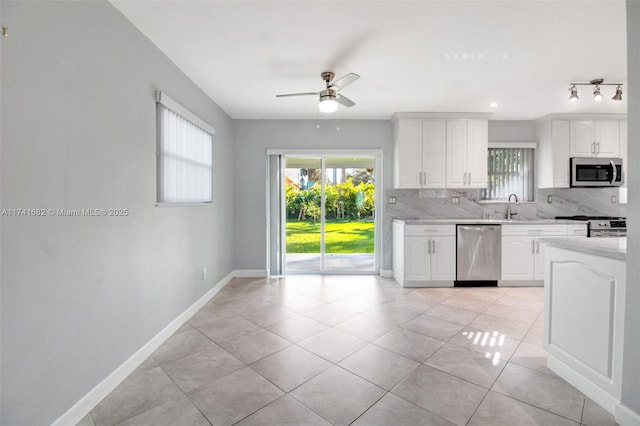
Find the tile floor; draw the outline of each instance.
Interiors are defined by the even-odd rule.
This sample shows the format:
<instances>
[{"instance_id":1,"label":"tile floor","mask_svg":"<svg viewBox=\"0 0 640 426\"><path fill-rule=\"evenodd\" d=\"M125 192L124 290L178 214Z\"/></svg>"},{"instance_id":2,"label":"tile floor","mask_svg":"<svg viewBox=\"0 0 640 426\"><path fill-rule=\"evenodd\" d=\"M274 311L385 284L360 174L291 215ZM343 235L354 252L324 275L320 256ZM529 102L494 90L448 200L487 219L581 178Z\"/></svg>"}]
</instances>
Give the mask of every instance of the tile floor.
<instances>
[{"instance_id":1,"label":"tile floor","mask_svg":"<svg viewBox=\"0 0 640 426\"><path fill-rule=\"evenodd\" d=\"M543 309L542 288L488 288L402 289L391 280L371 276L291 276L284 278L234 279L82 420L80 425L329 425L579 425L598 426L615 425L613 417L546 368L546 354L542 347Z\"/></svg>"}]
</instances>

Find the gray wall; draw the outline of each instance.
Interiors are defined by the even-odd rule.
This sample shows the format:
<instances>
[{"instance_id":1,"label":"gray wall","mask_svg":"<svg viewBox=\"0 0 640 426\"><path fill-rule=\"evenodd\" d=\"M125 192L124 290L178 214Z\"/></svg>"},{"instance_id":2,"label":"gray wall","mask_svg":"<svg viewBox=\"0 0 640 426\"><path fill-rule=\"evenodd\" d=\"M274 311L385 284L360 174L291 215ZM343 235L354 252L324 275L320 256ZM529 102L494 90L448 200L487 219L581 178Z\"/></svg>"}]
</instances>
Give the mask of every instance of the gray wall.
<instances>
[{"instance_id":1,"label":"gray wall","mask_svg":"<svg viewBox=\"0 0 640 426\"><path fill-rule=\"evenodd\" d=\"M266 150L271 149L329 150L368 149L379 149L383 151L383 184L385 188L392 186L393 144L391 122L384 120L356 120L340 121L338 132L335 120L321 120L319 129L314 120L235 120L235 178L237 189L237 195L235 199L236 229L235 269L266 270L266 234L267 224L265 207L266 203Z\"/></svg>"},{"instance_id":2,"label":"gray wall","mask_svg":"<svg viewBox=\"0 0 640 426\"><path fill-rule=\"evenodd\" d=\"M129 217L2 217L1 325L2 343L2 424L50 424L233 269L234 215L228 201L233 199L233 121L107 1L37 2L4 1L2 5L3 23L11 29L11 36L2 40L2 114L1 203L3 208L128 208ZM211 206L158 208L154 206L156 190L154 90L162 89L215 127L214 202ZM209 280L201 280L202 266L209 267Z\"/></svg>"},{"instance_id":3,"label":"gray wall","mask_svg":"<svg viewBox=\"0 0 640 426\"><path fill-rule=\"evenodd\" d=\"M503 121L489 121L488 132L488 138L489 142L536 142L536 137L535 122L532 120L505 120Z\"/></svg>"},{"instance_id":4,"label":"gray wall","mask_svg":"<svg viewBox=\"0 0 640 426\"><path fill-rule=\"evenodd\" d=\"M629 222L635 226L629 226L629 232L627 254L627 271L626 314L624 344L622 403L640 416L640 359L640 304L640 264L637 260L640 256L640 231L636 225L640 222L640 167L630 167L628 173L628 180ZM640 1L634 0L627 0L627 36L628 92L633 95L628 97L628 123L629 141L635 142L628 145L628 158L629 164L640 164L640 147L637 142L640 138Z\"/></svg>"}]
</instances>

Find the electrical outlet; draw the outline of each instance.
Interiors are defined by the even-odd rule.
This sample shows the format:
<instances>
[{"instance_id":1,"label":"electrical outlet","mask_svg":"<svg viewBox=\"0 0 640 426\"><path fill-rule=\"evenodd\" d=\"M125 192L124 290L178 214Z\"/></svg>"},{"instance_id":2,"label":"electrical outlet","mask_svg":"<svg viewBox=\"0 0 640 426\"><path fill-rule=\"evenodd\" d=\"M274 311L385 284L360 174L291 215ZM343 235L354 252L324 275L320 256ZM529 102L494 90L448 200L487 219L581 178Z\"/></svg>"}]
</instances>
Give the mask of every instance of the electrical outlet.
<instances>
[{"instance_id":1,"label":"electrical outlet","mask_svg":"<svg viewBox=\"0 0 640 426\"><path fill-rule=\"evenodd\" d=\"M548 195L547 198L547 203L552 203L552 195Z\"/></svg>"},{"instance_id":2,"label":"electrical outlet","mask_svg":"<svg viewBox=\"0 0 640 426\"><path fill-rule=\"evenodd\" d=\"M202 270L202 280L206 280L207 278L207 267L203 267Z\"/></svg>"},{"instance_id":3,"label":"electrical outlet","mask_svg":"<svg viewBox=\"0 0 640 426\"><path fill-rule=\"evenodd\" d=\"M616 195L612 195L611 198L611 203L617 203L617 199Z\"/></svg>"},{"instance_id":4,"label":"electrical outlet","mask_svg":"<svg viewBox=\"0 0 640 426\"><path fill-rule=\"evenodd\" d=\"M459 204L460 198L456 196L457 197L452 197L452 204Z\"/></svg>"},{"instance_id":5,"label":"electrical outlet","mask_svg":"<svg viewBox=\"0 0 640 426\"><path fill-rule=\"evenodd\" d=\"M390 198L389 196L388 203L391 204L396 204L397 200L396 201L396 197L391 196Z\"/></svg>"}]
</instances>

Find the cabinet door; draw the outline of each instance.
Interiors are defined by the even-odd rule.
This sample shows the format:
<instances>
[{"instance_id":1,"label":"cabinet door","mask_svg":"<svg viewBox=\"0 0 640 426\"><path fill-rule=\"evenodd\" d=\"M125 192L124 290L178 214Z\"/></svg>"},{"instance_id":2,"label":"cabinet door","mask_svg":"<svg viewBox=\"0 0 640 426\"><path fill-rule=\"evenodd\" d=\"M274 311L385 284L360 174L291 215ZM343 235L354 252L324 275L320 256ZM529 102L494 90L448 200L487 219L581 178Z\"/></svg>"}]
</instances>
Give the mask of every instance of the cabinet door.
<instances>
[{"instance_id":1,"label":"cabinet door","mask_svg":"<svg viewBox=\"0 0 640 426\"><path fill-rule=\"evenodd\" d=\"M597 157L620 157L620 141L619 120L600 120L595 122L595 131L596 153Z\"/></svg>"},{"instance_id":2,"label":"cabinet door","mask_svg":"<svg viewBox=\"0 0 640 426\"><path fill-rule=\"evenodd\" d=\"M395 188L421 188L422 159L422 120L403 120L398 123L398 129L396 143L395 175L396 177Z\"/></svg>"},{"instance_id":3,"label":"cabinet door","mask_svg":"<svg viewBox=\"0 0 640 426\"><path fill-rule=\"evenodd\" d=\"M447 149L447 168L446 172L447 176L447 187L462 187L466 185L467 169L467 158L468 154L467 143L467 120L462 119L458 120L447 120Z\"/></svg>"},{"instance_id":4,"label":"cabinet door","mask_svg":"<svg viewBox=\"0 0 640 426\"><path fill-rule=\"evenodd\" d=\"M431 280L444 280L451 281L456 279L456 237L451 236L445 237L439 237L431 237L432 250L431 257Z\"/></svg>"},{"instance_id":5,"label":"cabinet door","mask_svg":"<svg viewBox=\"0 0 640 426\"><path fill-rule=\"evenodd\" d=\"M553 188L569 188L570 184L570 125L569 121L563 120L554 120L551 125L552 158L553 176Z\"/></svg>"},{"instance_id":6,"label":"cabinet door","mask_svg":"<svg viewBox=\"0 0 640 426\"><path fill-rule=\"evenodd\" d=\"M430 268L429 237L413 237L407 236L405 239L405 254L404 258L405 262L405 281L426 281L430 280Z\"/></svg>"},{"instance_id":7,"label":"cabinet door","mask_svg":"<svg viewBox=\"0 0 640 426\"><path fill-rule=\"evenodd\" d=\"M502 280L529 280L534 279L534 237L528 236L507 236L503 235L502 240L502 255L501 259L502 265Z\"/></svg>"},{"instance_id":8,"label":"cabinet door","mask_svg":"<svg viewBox=\"0 0 640 426\"><path fill-rule=\"evenodd\" d=\"M621 120L619 124L620 124L620 156L623 161L623 187L627 187L627 175L628 153L628 125L626 120Z\"/></svg>"},{"instance_id":9,"label":"cabinet door","mask_svg":"<svg viewBox=\"0 0 640 426\"><path fill-rule=\"evenodd\" d=\"M422 166L424 175L423 186L427 188L443 188L446 186L445 181L446 148L446 120L425 120L422 124Z\"/></svg>"},{"instance_id":10,"label":"cabinet door","mask_svg":"<svg viewBox=\"0 0 640 426\"><path fill-rule=\"evenodd\" d=\"M570 124L571 128L570 133L570 157L590 157L595 155L595 139L594 122L590 120L572 120Z\"/></svg>"},{"instance_id":11,"label":"cabinet door","mask_svg":"<svg viewBox=\"0 0 640 426\"><path fill-rule=\"evenodd\" d=\"M468 120L467 169L468 173L467 180L468 187L483 188L487 187L488 165L488 120Z\"/></svg>"}]
</instances>

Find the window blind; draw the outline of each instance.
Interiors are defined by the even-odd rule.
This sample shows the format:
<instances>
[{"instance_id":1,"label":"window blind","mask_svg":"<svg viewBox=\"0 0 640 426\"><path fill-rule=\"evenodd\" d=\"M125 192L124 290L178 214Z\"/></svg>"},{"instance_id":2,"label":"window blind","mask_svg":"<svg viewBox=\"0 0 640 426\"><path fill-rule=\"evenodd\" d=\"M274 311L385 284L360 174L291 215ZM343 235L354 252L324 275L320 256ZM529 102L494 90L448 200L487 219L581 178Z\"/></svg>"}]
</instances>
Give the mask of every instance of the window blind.
<instances>
[{"instance_id":1,"label":"window blind","mask_svg":"<svg viewBox=\"0 0 640 426\"><path fill-rule=\"evenodd\" d=\"M212 202L212 135L162 104L157 102L159 142L159 157L158 166L159 172L158 203L203 203Z\"/></svg>"},{"instance_id":2,"label":"window blind","mask_svg":"<svg viewBox=\"0 0 640 426\"><path fill-rule=\"evenodd\" d=\"M487 188L481 191L481 197L486 200L507 200L510 194L516 194L521 201L533 201L534 197L534 156L535 150L532 148L489 148L488 157L488 183Z\"/></svg>"}]
</instances>

